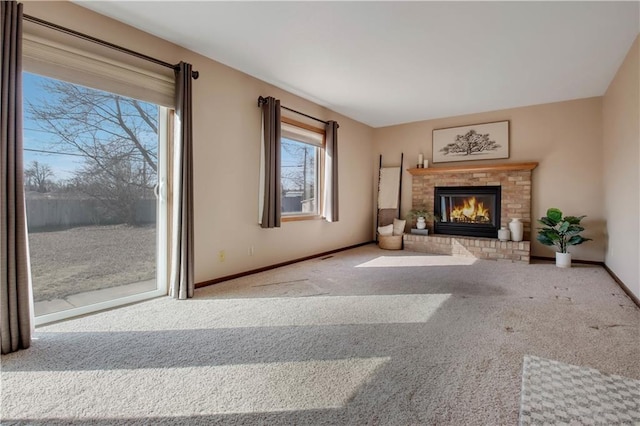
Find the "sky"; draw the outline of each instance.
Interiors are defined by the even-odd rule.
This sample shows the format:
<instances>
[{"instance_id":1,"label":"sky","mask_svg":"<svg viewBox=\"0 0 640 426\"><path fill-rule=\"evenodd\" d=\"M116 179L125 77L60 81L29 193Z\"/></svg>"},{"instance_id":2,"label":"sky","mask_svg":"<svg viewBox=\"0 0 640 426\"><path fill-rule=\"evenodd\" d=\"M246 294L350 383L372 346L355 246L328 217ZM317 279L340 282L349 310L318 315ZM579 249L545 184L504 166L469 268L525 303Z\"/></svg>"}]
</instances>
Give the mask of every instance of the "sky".
<instances>
[{"instance_id":1,"label":"sky","mask_svg":"<svg viewBox=\"0 0 640 426\"><path fill-rule=\"evenodd\" d=\"M74 176L75 172L86 164L86 157L73 145L59 141L59 137L42 128L43 121L31 118L29 104L40 106L44 102L58 106L67 100L60 95L53 93L43 87L44 83L56 80L50 78L23 72L24 122L24 156L25 170L34 161L48 165L55 175L50 180L57 181L65 180ZM121 102L122 119L126 122L130 129L134 130L142 143L148 147L150 153L157 153L157 136L143 120L132 104L128 102ZM106 114L101 122L101 130L93 134L88 130L80 132L75 138L76 141L85 141L91 145L97 136L99 143L106 147L106 143L119 140L125 141L128 139L122 129L116 124L109 121L110 115ZM114 110L116 105L109 97L107 101L91 109L93 118L88 122L95 123L96 112ZM155 105L142 101L138 101L140 106L150 114L157 116L159 108ZM143 157L139 153L131 159L144 163ZM90 89L89 93L99 95L104 92L97 89ZM120 151L114 147L106 149L113 155ZM81 121L74 121L80 129L85 129ZM131 142L126 142L120 148L132 147ZM73 107L72 112L76 114L79 110ZM65 122L75 124L71 120ZM113 136L120 133L121 137ZM85 94L87 88L83 88Z\"/></svg>"},{"instance_id":2,"label":"sky","mask_svg":"<svg viewBox=\"0 0 640 426\"><path fill-rule=\"evenodd\" d=\"M52 136L46 132L40 130L38 123L29 117L28 108L29 103L39 104L41 100L54 101L55 97L42 89L41 84L46 78L34 74L23 72L24 124L24 133L23 137L24 141L24 165L26 170L33 161L49 165L53 171L54 175L52 180L56 181L68 179L72 177L74 170L82 166L84 162L82 157L70 155L35 152L31 150L51 151L53 152L61 150L55 146Z\"/></svg>"}]
</instances>

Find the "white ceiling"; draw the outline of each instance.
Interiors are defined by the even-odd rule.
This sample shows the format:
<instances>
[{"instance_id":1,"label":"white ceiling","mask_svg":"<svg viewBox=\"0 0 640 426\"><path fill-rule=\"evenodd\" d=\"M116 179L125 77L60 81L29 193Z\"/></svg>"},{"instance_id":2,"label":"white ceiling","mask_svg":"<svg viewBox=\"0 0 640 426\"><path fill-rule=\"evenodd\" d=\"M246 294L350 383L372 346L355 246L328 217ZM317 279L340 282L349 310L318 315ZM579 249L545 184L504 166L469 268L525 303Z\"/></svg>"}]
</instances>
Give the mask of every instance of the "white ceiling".
<instances>
[{"instance_id":1,"label":"white ceiling","mask_svg":"<svg viewBox=\"0 0 640 426\"><path fill-rule=\"evenodd\" d=\"M378 127L413 121L603 95L640 29L640 2L626 2L180 2L76 1L81 5L199 53L371 126Z\"/></svg>"}]
</instances>

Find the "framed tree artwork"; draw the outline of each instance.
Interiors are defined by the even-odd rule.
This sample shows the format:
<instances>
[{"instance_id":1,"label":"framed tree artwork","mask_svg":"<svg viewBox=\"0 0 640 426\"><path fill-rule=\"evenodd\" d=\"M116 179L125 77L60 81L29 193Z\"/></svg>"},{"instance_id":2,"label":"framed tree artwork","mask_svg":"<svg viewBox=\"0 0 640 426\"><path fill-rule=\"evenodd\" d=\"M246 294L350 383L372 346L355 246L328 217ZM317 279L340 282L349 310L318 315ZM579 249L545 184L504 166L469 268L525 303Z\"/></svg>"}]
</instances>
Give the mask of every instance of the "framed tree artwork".
<instances>
[{"instance_id":1,"label":"framed tree artwork","mask_svg":"<svg viewBox=\"0 0 640 426\"><path fill-rule=\"evenodd\" d=\"M509 158L509 120L465 126L440 129L433 129L433 163L447 162Z\"/></svg>"}]
</instances>

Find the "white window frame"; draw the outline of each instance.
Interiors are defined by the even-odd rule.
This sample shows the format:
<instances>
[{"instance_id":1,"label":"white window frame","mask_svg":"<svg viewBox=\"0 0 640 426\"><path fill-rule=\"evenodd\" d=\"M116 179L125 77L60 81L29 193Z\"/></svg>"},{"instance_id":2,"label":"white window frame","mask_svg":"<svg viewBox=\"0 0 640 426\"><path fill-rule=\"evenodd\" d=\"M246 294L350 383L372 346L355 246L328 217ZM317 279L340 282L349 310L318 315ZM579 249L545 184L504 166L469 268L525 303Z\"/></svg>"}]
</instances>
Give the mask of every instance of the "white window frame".
<instances>
[{"instance_id":1,"label":"white window frame","mask_svg":"<svg viewBox=\"0 0 640 426\"><path fill-rule=\"evenodd\" d=\"M316 147L316 161L315 168L316 182L315 186L316 208L314 213L304 213L298 212L286 213L281 211L281 222L293 221L322 219L322 198L324 182L323 176L324 170L324 154L326 139L326 133L324 129L315 127L292 119L287 117L281 117L281 138L286 138L301 143L310 145Z\"/></svg>"}]
</instances>

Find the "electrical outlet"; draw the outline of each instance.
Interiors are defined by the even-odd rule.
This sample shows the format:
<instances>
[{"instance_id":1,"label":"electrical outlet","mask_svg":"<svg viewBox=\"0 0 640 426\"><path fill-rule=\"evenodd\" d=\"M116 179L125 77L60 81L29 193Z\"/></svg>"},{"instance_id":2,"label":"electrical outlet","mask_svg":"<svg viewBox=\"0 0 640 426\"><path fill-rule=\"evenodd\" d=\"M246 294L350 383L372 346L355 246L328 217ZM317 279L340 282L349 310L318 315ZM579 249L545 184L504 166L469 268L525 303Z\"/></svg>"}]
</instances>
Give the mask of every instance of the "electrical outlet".
<instances>
[{"instance_id":1,"label":"electrical outlet","mask_svg":"<svg viewBox=\"0 0 640 426\"><path fill-rule=\"evenodd\" d=\"M226 254L224 250L220 250L218 254L219 262L224 262L226 257Z\"/></svg>"},{"instance_id":2,"label":"electrical outlet","mask_svg":"<svg viewBox=\"0 0 640 426\"><path fill-rule=\"evenodd\" d=\"M250 246L248 249L248 254L249 256L253 256L254 254L254 246Z\"/></svg>"}]
</instances>

